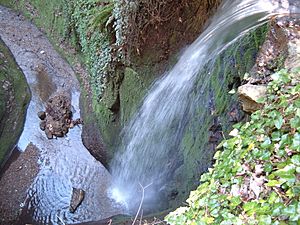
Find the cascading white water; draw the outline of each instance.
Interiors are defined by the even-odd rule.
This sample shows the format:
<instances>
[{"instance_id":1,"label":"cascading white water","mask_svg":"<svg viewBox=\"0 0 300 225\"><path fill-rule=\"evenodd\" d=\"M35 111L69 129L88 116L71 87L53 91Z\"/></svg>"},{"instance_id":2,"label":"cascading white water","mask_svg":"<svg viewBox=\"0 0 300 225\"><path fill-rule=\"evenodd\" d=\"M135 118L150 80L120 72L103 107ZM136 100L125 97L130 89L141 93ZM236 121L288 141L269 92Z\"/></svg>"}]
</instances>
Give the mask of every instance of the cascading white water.
<instances>
[{"instance_id":1,"label":"cascading white water","mask_svg":"<svg viewBox=\"0 0 300 225\"><path fill-rule=\"evenodd\" d=\"M150 185L145 191L144 204L150 203L155 203L165 182L168 177L169 169L169 156L176 154L180 142L182 138L182 132L185 127L186 122L193 111L193 104L189 97L196 79L202 68L236 40L252 29L266 22L280 7L268 0L225 0L220 7L219 10L207 28L193 44L186 49L175 66L160 79L155 82L148 94L145 98L139 110L128 125L122 130L122 142L118 152L111 165L112 174L115 180L111 193L113 198L117 201L126 204L129 210L134 209L140 200L140 195L137 190L141 190L140 186L145 186ZM204 88L209 78L209 73L201 78Z\"/></svg>"}]
</instances>

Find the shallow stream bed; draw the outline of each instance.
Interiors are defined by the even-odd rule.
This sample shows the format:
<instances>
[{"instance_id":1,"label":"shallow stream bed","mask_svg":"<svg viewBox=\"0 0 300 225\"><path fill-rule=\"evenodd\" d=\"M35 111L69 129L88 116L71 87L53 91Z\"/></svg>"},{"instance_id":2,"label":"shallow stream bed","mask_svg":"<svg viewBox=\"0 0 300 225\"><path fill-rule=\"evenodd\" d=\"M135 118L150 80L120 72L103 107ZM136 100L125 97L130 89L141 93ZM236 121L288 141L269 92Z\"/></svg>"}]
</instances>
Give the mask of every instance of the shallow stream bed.
<instances>
[{"instance_id":1,"label":"shallow stream bed","mask_svg":"<svg viewBox=\"0 0 300 225\"><path fill-rule=\"evenodd\" d=\"M55 93L64 92L72 99L73 119L80 118L79 100L80 92L79 84L71 67L54 49L43 33L22 16L0 5L0 37L10 49L20 67L25 75L32 94L32 98L29 105L23 132L17 145L21 152L26 152L29 146L35 146L39 155L30 160L38 165L37 174L32 183L28 184L29 188L26 193L26 197L21 203L16 202L26 215L27 208L34 221L43 224L62 224L104 219L122 212L122 208L114 203L107 195L107 190L111 181L111 176L101 163L95 160L83 145L81 139L81 127L77 126L70 130L66 137L49 140L39 126L40 121L37 115L39 111L44 110L47 99ZM75 213L70 213L69 208L73 187L82 189L86 192L84 200ZM3 182L14 179L16 183L21 179L9 177L14 175L7 166L0 182L3 186L11 185L13 189L15 184ZM26 158L18 157L10 166L22 159L26 163ZM0 223L6 224L10 221L0 221ZM9 193L2 193L2 196L9 195ZM11 189L6 187L3 191Z\"/></svg>"}]
</instances>

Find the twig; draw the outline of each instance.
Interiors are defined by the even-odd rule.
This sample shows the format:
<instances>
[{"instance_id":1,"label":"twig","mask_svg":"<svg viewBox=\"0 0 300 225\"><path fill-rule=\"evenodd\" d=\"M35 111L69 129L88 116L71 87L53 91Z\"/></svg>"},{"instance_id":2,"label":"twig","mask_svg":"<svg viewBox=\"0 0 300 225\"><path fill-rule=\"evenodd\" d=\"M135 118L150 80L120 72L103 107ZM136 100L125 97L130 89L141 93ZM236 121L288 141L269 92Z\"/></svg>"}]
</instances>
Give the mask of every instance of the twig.
<instances>
[{"instance_id":1,"label":"twig","mask_svg":"<svg viewBox=\"0 0 300 225\"><path fill-rule=\"evenodd\" d=\"M64 224L62 225L66 225L62 219L57 215L55 216Z\"/></svg>"},{"instance_id":2,"label":"twig","mask_svg":"<svg viewBox=\"0 0 300 225\"><path fill-rule=\"evenodd\" d=\"M145 193L145 189L152 185L152 183L151 183L144 187L139 183L140 186L142 190L142 196L138 210L134 219L132 225L134 225L140 212L143 202Z\"/></svg>"},{"instance_id":3,"label":"twig","mask_svg":"<svg viewBox=\"0 0 300 225\"><path fill-rule=\"evenodd\" d=\"M142 209L141 214L139 224L140 225L142 225L142 219L143 215L143 211Z\"/></svg>"}]
</instances>

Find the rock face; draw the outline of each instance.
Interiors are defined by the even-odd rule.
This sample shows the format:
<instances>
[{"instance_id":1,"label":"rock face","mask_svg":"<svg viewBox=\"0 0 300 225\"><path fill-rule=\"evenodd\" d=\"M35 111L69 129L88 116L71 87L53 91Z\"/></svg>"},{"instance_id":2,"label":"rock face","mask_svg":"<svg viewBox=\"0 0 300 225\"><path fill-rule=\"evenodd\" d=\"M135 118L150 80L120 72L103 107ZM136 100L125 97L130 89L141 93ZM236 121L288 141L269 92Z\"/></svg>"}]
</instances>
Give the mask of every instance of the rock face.
<instances>
[{"instance_id":1,"label":"rock face","mask_svg":"<svg viewBox=\"0 0 300 225\"><path fill-rule=\"evenodd\" d=\"M71 213L74 213L79 206L82 202L84 198L85 194L85 191L81 189L75 188L73 188L72 196L71 198L70 207L69 209Z\"/></svg>"},{"instance_id":2,"label":"rock face","mask_svg":"<svg viewBox=\"0 0 300 225\"><path fill-rule=\"evenodd\" d=\"M60 93L50 98L47 103L45 112L38 112L38 117L42 120L40 123L40 129L45 131L47 138L51 139L55 136L58 137L62 137L68 133L69 129L74 127L74 126L82 123L81 119L72 120L71 102L69 97L67 95Z\"/></svg>"},{"instance_id":3,"label":"rock face","mask_svg":"<svg viewBox=\"0 0 300 225\"><path fill-rule=\"evenodd\" d=\"M107 168L109 168L108 165L108 155L107 150L103 143L100 132L99 131L96 124L94 123L85 123L83 127L82 128L82 140L84 145L89 151L94 158L99 161Z\"/></svg>"},{"instance_id":4,"label":"rock face","mask_svg":"<svg viewBox=\"0 0 300 225\"><path fill-rule=\"evenodd\" d=\"M252 113L253 112L261 108L262 106L262 104L257 102L259 99L265 96L267 90L266 86L260 85L256 85L247 84L240 86L238 89L239 100L241 101L243 110L246 112Z\"/></svg>"},{"instance_id":5,"label":"rock face","mask_svg":"<svg viewBox=\"0 0 300 225\"><path fill-rule=\"evenodd\" d=\"M27 108L30 98L30 94L28 86L25 79L24 75L16 63L11 53L0 37L0 167L2 167L10 154L16 143L22 131Z\"/></svg>"}]
</instances>

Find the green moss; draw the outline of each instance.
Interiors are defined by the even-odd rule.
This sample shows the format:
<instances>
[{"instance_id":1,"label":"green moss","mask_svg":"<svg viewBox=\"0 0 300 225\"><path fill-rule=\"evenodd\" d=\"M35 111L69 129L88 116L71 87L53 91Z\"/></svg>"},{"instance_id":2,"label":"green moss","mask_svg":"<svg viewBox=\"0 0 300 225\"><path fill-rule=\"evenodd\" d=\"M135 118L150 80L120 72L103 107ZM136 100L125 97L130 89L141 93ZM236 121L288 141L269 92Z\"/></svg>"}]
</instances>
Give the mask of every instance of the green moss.
<instances>
[{"instance_id":1,"label":"green moss","mask_svg":"<svg viewBox=\"0 0 300 225\"><path fill-rule=\"evenodd\" d=\"M266 26L262 26L253 32L249 34L227 49L222 53L213 61L208 63L202 74L198 74L198 79L193 92L190 96L197 104L194 114L188 123L184 133L184 137L180 145L180 151L183 158L183 166L181 169L181 174L177 172L175 179L185 178L174 188L179 192L177 199L171 204L176 205L186 198L190 190L199 184L198 179L199 175L206 171L212 162L213 155L215 151L213 146L217 144L213 142L209 142L210 137L214 138L216 133L209 131L211 126L217 123L221 125L223 134L217 133L219 139L225 134L229 132L233 124L228 118L229 113L237 104L237 96L228 94L231 89L235 89L239 86L244 74L252 68L255 62L257 52L262 44L266 33ZM208 78L202 79L207 74L211 74ZM203 83L204 79L208 83Z\"/></svg>"},{"instance_id":2,"label":"green moss","mask_svg":"<svg viewBox=\"0 0 300 225\"><path fill-rule=\"evenodd\" d=\"M25 78L8 49L0 39L0 163L2 162L12 149L19 137L21 133L23 127L25 114L30 97L29 90Z\"/></svg>"},{"instance_id":3,"label":"green moss","mask_svg":"<svg viewBox=\"0 0 300 225\"><path fill-rule=\"evenodd\" d=\"M125 69L124 79L121 86L120 91L121 114L121 121L124 126L130 117L131 118L136 111L142 98L145 94L146 88L143 84L142 80L138 73L136 73L133 69L129 68Z\"/></svg>"}]
</instances>

